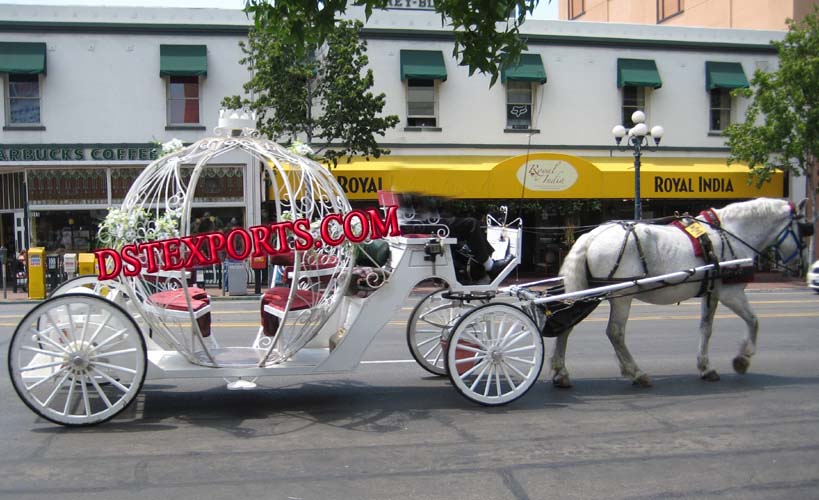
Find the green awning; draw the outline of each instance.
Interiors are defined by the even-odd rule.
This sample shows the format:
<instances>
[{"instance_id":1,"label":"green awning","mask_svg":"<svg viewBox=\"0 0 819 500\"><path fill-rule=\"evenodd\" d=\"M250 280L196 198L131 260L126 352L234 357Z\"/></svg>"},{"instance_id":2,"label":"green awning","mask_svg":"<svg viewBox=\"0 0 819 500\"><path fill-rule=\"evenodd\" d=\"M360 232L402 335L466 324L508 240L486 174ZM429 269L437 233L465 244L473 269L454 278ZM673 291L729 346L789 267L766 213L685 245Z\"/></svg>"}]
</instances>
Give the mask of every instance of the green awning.
<instances>
[{"instance_id":1,"label":"green awning","mask_svg":"<svg viewBox=\"0 0 819 500\"><path fill-rule=\"evenodd\" d=\"M619 89L625 86L642 87L650 87L656 89L661 88L662 84L661 79L655 61L648 59L618 59L617 64L617 85Z\"/></svg>"},{"instance_id":2,"label":"green awning","mask_svg":"<svg viewBox=\"0 0 819 500\"><path fill-rule=\"evenodd\" d=\"M540 54L522 54L518 65L502 68L501 73L501 82L506 82L507 80L537 82L544 84L547 82L547 78Z\"/></svg>"},{"instance_id":3,"label":"green awning","mask_svg":"<svg viewBox=\"0 0 819 500\"><path fill-rule=\"evenodd\" d=\"M400 50L400 64L401 80L414 79L426 79L446 81L447 74L442 51Z\"/></svg>"},{"instance_id":4,"label":"green awning","mask_svg":"<svg viewBox=\"0 0 819 500\"><path fill-rule=\"evenodd\" d=\"M35 74L46 73L46 43L38 43L0 42L0 73Z\"/></svg>"},{"instance_id":5,"label":"green awning","mask_svg":"<svg viewBox=\"0 0 819 500\"><path fill-rule=\"evenodd\" d=\"M717 88L733 89L736 88L748 88L750 85L746 77L741 64L736 62L720 62L706 61L706 89L711 90Z\"/></svg>"},{"instance_id":6,"label":"green awning","mask_svg":"<svg viewBox=\"0 0 819 500\"><path fill-rule=\"evenodd\" d=\"M207 47L204 45L160 45L160 76L207 76Z\"/></svg>"}]
</instances>

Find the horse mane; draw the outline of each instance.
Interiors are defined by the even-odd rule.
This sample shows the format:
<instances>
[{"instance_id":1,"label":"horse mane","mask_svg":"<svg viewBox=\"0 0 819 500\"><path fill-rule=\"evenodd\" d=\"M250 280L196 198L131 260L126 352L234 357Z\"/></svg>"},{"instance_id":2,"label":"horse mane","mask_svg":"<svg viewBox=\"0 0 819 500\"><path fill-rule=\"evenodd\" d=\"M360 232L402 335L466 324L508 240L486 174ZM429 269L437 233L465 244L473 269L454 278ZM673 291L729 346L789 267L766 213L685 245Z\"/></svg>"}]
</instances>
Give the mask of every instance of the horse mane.
<instances>
[{"instance_id":1,"label":"horse mane","mask_svg":"<svg viewBox=\"0 0 819 500\"><path fill-rule=\"evenodd\" d=\"M749 217L757 219L781 213L781 209L784 202L783 200L772 198L757 198L757 199L741 202L732 203L720 209L715 209L721 219L726 220Z\"/></svg>"}]
</instances>

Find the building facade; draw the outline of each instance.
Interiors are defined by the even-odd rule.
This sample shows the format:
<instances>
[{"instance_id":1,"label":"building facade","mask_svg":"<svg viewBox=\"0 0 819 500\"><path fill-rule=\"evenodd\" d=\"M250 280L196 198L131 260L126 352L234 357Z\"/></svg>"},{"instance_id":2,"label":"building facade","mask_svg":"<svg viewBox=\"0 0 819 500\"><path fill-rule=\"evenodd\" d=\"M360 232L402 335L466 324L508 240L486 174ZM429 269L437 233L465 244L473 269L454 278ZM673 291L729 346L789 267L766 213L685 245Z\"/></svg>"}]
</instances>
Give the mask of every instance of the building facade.
<instances>
[{"instance_id":1,"label":"building facade","mask_svg":"<svg viewBox=\"0 0 819 500\"><path fill-rule=\"evenodd\" d=\"M666 132L657 151L644 153L641 175L645 218L760 196L796 196L788 180L781 175L760 189L747 185L747 167L725 164L728 153L722 132L729 122L742 119L748 102L730 96L730 89L746 86L754 70L776 68L777 60L769 41L783 37L783 32L547 21L529 21L522 27L530 47L517 66L506 68L494 87L487 76L470 74L451 57L453 36L431 9L395 7L373 13L364 30L376 91L387 94L384 114L397 114L402 121L379 141L393 153L378 160L343 163L333 172L354 203L376 204L378 190L420 191L465 200L488 200L526 210L528 227L545 228L631 217L634 194L634 173L631 152L617 148L610 130L619 123L628 126L632 111L642 109L650 126L661 124ZM182 140L190 143L213 132L222 98L241 93L249 72L238 63L249 23L243 12L202 9L43 7L0 5L0 74L4 122L0 152L0 244L17 249L32 246L80 251L94 248L96 224L122 198L136 174L156 156L154 141ZM259 166L244 158L229 159L212 167L197 191L192 217L248 225L264 222L266 194ZM570 242L563 230L551 233L530 232L528 265L542 265ZM573 212L562 207L572 204L582 207Z\"/></svg>"},{"instance_id":2,"label":"building facade","mask_svg":"<svg viewBox=\"0 0 819 500\"><path fill-rule=\"evenodd\" d=\"M635 24L659 24L673 26L681 26L770 30L787 30L786 19L802 20L819 2L815 0L622 0L560 0L559 9L559 19L589 22L605 22Z\"/></svg>"}]
</instances>

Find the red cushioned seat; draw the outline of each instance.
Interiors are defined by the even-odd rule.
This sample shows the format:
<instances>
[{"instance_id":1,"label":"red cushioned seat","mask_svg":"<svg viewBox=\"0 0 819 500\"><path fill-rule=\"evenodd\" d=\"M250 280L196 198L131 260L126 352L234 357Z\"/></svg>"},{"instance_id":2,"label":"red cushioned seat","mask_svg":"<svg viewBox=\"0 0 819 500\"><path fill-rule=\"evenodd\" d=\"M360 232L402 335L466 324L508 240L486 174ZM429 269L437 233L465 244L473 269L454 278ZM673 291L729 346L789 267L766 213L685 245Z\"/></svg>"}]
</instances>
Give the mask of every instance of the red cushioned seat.
<instances>
[{"instance_id":1,"label":"red cushioned seat","mask_svg":"<svg viewBox=\"0 0 819 500\"><path fill-rule=\"evenodd\" d=\"M286 307L290 291L290 287L275 287L266 291L262 297L261 308L261 320L264 333L267 336L274 336L279 326L279 317L275 314L276 312L283 313ZM310 308L316 304L321 298L321 294L309 290L297 289L290 307L290 311L296 311ZM265 310L270 307L273 311Z\"/></svg>"},{"instance_id":2,"label":"red cushioned seat","mask_svg":"<svg viewBox=\"0 0 819 500\"><path fill-rule=\"evenodd\" d=\"M197 287L190 287L188 290L191 298L190 303L203 337L208 337L211 332L211 316L209 311L201 315L195 314L210 304L210 298L205 290ZM163 308L172 311L188 311L188 303L186 299L184 289L178 288L155 293L150 296L150 302L155 306Z\"/></svg>"}]
</instances>

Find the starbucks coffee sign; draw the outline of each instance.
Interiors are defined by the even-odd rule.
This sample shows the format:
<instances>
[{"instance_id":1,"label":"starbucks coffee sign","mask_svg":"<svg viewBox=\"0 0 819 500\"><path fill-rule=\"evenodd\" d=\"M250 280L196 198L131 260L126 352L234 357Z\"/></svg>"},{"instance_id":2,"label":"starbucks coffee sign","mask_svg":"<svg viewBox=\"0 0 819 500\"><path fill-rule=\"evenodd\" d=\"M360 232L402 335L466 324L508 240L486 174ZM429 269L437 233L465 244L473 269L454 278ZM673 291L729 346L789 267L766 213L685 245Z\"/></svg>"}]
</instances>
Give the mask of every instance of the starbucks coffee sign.
<instances>
[{"instance_id":1,"label":"starbucks coffee sign","mask_svg":"<svg viewBox=\"0 0 819 500\"><path fill-rule=\"evenodd\" d=\"M154 145L142 143L127 143L125 144L22 144L0 145L0 162L65 162L88 161L151 161L157 159L157 152Z\"/></svg>"}]
</instances>

